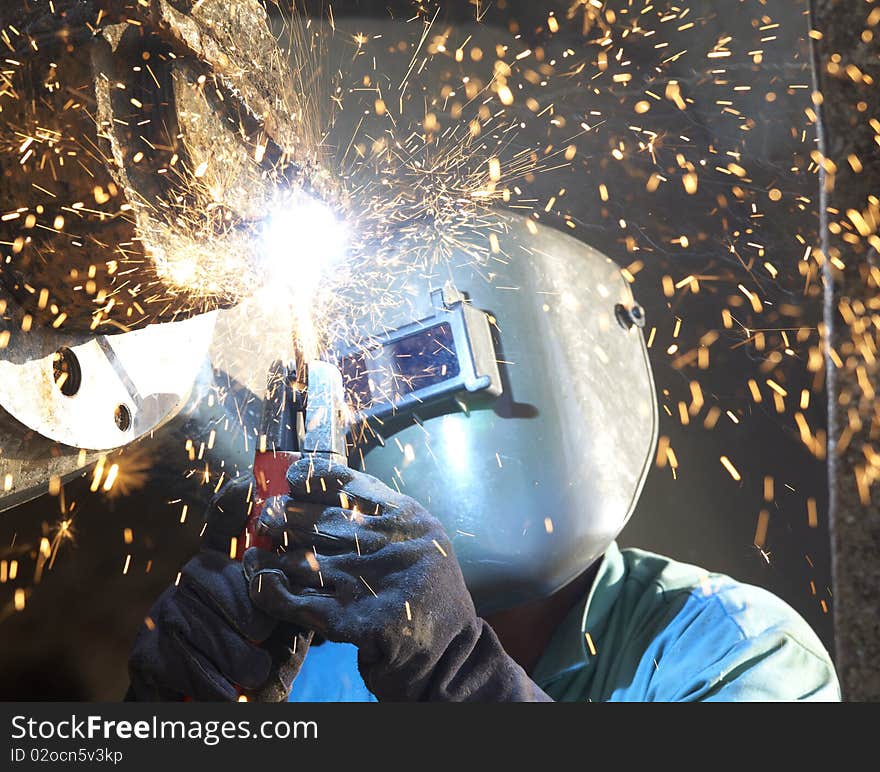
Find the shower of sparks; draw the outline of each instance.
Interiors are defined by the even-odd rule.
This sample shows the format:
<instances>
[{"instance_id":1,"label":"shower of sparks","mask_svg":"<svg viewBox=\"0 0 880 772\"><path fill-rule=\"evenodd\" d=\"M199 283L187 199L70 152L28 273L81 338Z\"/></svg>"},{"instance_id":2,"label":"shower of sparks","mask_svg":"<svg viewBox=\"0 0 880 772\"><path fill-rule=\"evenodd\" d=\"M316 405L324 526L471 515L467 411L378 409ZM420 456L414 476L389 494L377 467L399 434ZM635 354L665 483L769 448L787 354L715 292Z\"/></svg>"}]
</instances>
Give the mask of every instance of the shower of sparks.
<instances>
[{"instance_id":1,"label":"shower of sparks","mask_svg":"<svg viewBox=\"0 0 880 772\"><path fill-rule=\"evenodd\" d=\"M66 200L51 186L56 170L72 163L89 175L109 161L106 151L66 129L76 123L3 125L0 144L5 163L42 197L36 206L9 200L1 217L4 261L14 267L37 236L69 234L77 248L77 225L89 217L138 225L141 244L115 243L112 258L70 269L69 298L89 298L92 329L158 318L257 297L249 326L228 348L258 345L266 319L289 315L291 350L307 336L316 356L364 337L353 316L380 319L384 310L412 302L399 287L401 275L441 274L449 261L468 260L491 277L493 264L505 263L503 208L559 227L612 253L639 297L661 309L644 330L660 386L661 434L654 463L678 480L688 475L689 456L671 442L685 432L712 432L730 442L749 433L756 414L768 414L814 458L823 462L828 441L821 406L826 356L842 368L847 353L829 348L821 318L822 273L827 264L843 269L845 256L823 254L817 245L818 172L834 179L835 167L816 150L817 108L822 102L809 73L809 39L822 34L807 27L783 31L769 3L741 0L737 12L750 20L739 37L729 34L711 3L572 0L565 12L551 12L528 30L513 18L487 36L445 25L434 3L415 4L404 33L342 32L343 22L288 16L282 43L292 59L295 83L279 90L286 115L296 115L296 143L268 166L266 138L258 132L239 136L242 157L225 157L198 143L206 129L195 125L178 145L143 147L127 159L134 168L148 162L168 182L173 195L127 201L114 183L95 182L89 200ZM264 234L274 201L288 193L321 202L347 231L343 259L323 269L310 245L319 234L290 235L289 254L280 263L267 253ZM735 448L717 447L718 486L756 485L754 543L768 561L778 502L802 498L802 527L816 528L822 520L815 498L787 488L783 479L740 462ZM7 609L24 610L33 583L51 568L62 544L73 539L74 505L62 506L62 516L39 539L0 550L0 579ZM182 450L188 476L215 490L232 474L212 465L211 452L220 434L238 438L250 451L258 441L232 388L217 385L204 397L208 405L232 405L225 418L188 438ZM9 27L0 31L0 110L19 116L16 75L43 43ZM99 458L89 488L95 496L124 495L145 484L151 461L126 454ZM879 249L880 202L874 199L835 218L831 230ZM851 349L875 361L879 326L855 303L842 302L839 312L852 332ZM21 282L35 314L56 328L70 327L72 316L52 288ZM867 372L861 374L862 393L845 406L850 428L836 439L839 448L879 416ZM53 69L41 76L61 115L93 113L88 99L56 94L63 75ZM788 156L762 160L748 144L762 130L786 135ZM867 444L858 482L867 506L880 474L880 451ZM190 89L191 108L224 98L214 78L201 76ZM133 125L154 120L142 101L132 95L124 119ZM334 133L343 116L370 114L370 130ZM407 65L399 81L383 74L379 54L403 57ZM577 174L589 179L592 192L576 203L566 196ZM880 24L880 7L871 1L861 22L872 37ZM740 362L742 376L730 381L716 377L719 362ZM772 230L776 215L804 222L782 238ZM131 64L131 76L147 81L152 71L149 58ZM345 35L347 56L330 58L329 40ZM880 139L880 115L858 108ZM669 128L683 113L693 124L686 134ZM784 102L778 122L756 112ZM864 77L840 60L831 64L853 80ZM298 278L310 272L309 293L297 292ZM868 283L880 287L880 268L870 267ZM705 209L676 217L698 199ZM184 524L188 505L173 501L174 506ZM851 157L848 165L858 173L866 159ZM780 50L779 40L795 41L795 50ZM704 128L705 115L718 123L713 133ZM6 474L0 482L8 492L16 481ZM490 11L478 3L474 22ZM827 593L815 601L827 611ZM64 499L58 482L50 491Z\"/></svg>"}]
</instances>

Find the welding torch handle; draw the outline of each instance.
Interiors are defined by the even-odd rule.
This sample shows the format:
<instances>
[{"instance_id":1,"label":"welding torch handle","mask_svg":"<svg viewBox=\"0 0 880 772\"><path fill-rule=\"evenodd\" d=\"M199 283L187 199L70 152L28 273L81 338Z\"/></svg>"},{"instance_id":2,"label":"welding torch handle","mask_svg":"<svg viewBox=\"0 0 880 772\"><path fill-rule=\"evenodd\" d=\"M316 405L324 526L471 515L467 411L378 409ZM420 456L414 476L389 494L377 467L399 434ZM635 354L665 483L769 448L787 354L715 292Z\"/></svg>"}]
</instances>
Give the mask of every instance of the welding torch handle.
<instances>
[{"instance_id":1,"label":"welding torch handle","mask_svg":"<svg viewBox=\"0 0 880 772\"><path fill-rule=\"evenodd\" d=\"M275 496L280 496L288 494L287 471L291 464L299 460L301 456L300 452L284 451L265 451L255 453L254 467L255 491L253 504L243 533L236 544L235 559L241 560L246 549L253 546L269 550L275 547L266 537L256 534L256 524L267 500Z\"/></svg>"}]
</instances>

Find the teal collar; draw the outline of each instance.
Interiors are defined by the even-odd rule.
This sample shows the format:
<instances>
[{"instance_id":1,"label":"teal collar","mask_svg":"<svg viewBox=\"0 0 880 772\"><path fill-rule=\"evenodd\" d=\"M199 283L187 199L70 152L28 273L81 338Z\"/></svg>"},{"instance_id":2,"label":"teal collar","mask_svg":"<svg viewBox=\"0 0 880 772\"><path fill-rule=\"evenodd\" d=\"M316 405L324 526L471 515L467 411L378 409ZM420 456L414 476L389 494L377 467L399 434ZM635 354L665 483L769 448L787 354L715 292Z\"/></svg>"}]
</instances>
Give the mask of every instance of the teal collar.
<instances>
[{"instance_id":1,"label":"teal collar","mask_svg":"<svg viewBox=\"0 0 880 772\"><path fill-rule=\"evenodd\" d=\"M626 571L623 557L616 543L612 542L605 553L593 584L585 599L574 606L554 634L547 648L542 655L533 673L533 679L541 686L549 684L565 674L577 669L588 666L597 654L608 617L620 593ZM593 646L591 650L587 635Z\"/></svg>"}]
</instances>

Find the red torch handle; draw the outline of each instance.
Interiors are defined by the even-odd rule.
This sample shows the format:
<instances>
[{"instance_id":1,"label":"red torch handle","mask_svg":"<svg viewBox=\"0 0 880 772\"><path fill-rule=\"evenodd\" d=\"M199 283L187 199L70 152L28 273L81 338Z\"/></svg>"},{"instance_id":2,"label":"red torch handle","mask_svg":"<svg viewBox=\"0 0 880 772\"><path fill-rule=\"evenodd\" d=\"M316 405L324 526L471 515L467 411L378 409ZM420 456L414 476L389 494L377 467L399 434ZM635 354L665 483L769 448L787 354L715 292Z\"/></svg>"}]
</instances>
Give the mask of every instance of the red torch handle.
<instances>
[{"instance_id":1,"label":"red torch handle","mask_svg":"<svg viewBox=\"0 0 880 772\"><path fill-rule=\"evenodd\" d=\"M246 549L255 546L265 549L272 549L274 545L264 537L258 536L255 532L255 526L267 500L272 497L287 494L289 490L286 476L289 466L300 459L300 452L284 451L263 451L255 454L253 471L256 485L254 503L243 534L236 544L235 559L241 560Z\"/></svg>"}]
</instances>

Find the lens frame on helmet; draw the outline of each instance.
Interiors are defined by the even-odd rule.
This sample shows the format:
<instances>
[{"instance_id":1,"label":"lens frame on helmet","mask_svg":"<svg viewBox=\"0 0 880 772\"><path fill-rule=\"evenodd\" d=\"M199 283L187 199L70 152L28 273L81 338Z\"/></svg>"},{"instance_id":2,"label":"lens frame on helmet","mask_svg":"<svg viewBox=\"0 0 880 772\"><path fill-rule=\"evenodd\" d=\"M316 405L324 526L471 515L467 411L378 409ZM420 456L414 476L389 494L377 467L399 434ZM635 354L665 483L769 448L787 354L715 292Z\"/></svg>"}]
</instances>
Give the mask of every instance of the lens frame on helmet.
<instances>
[{"instance_id":1,"label":"lens frame on helmet","mask_svg":"<svg viewBox=\"0 0 880 772\"><path fill-rule=\"evenodd\" d=\"M488 314L468 303L465 297L452 287L431 291L431 302L435 311L433 315L371 338L365 344L349 349L338 358L350 404L356 407L358 423L383 418L442 401L448 401L463 393L480 393L492 397L500 396L503 389Z\"/></svg>"}]
</instances>

